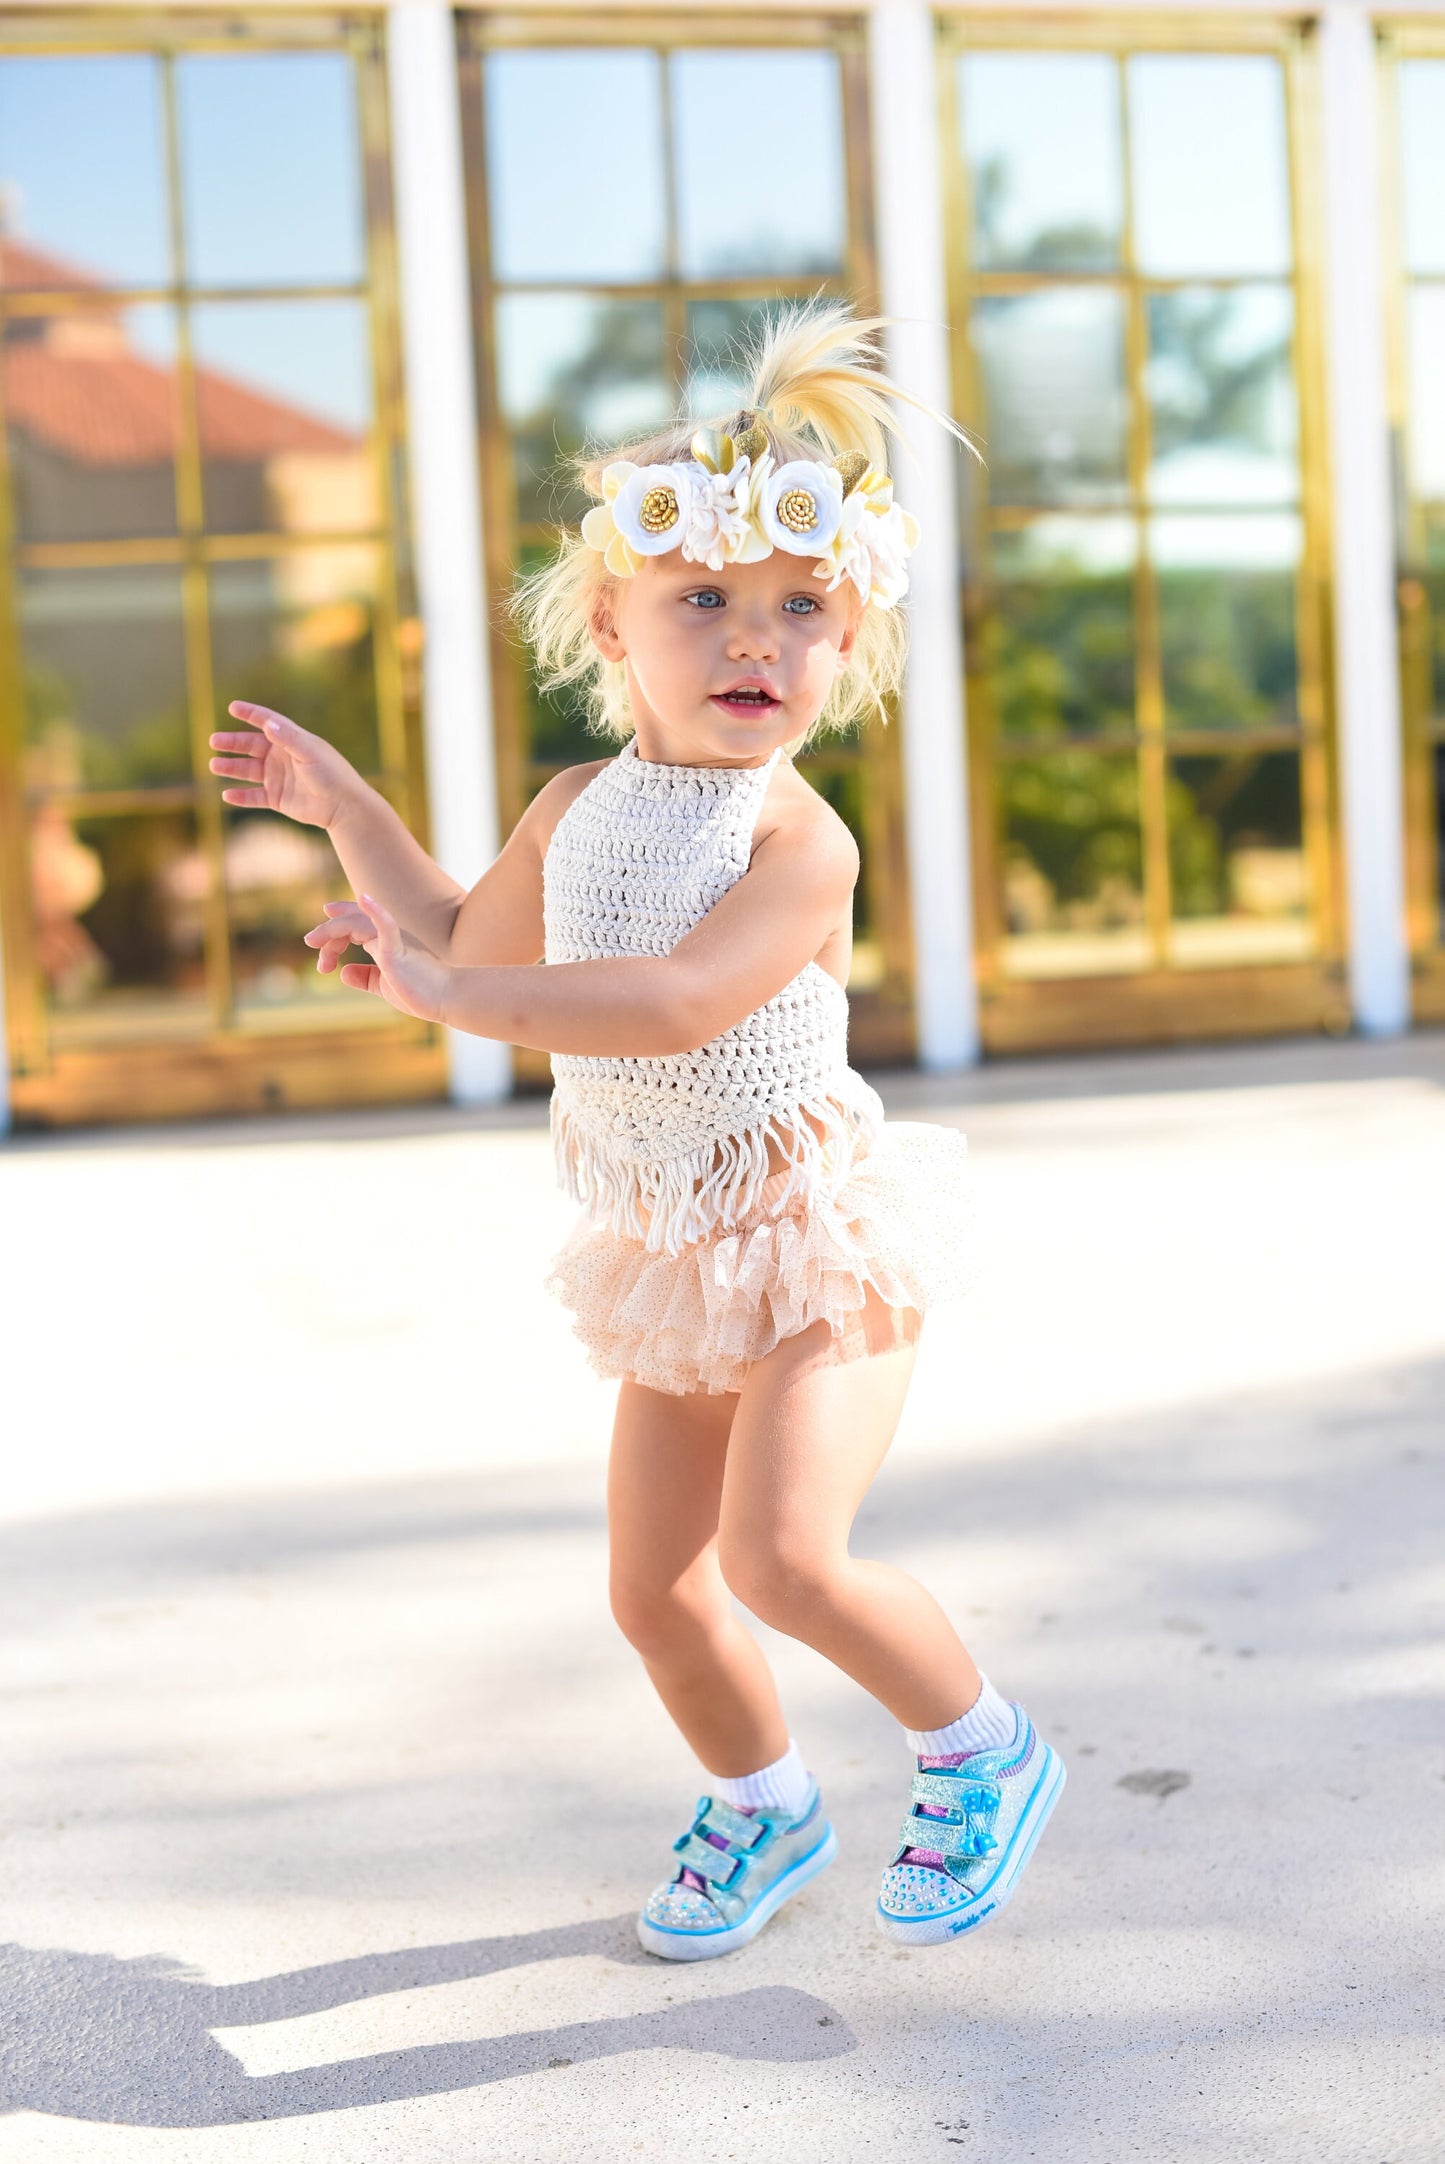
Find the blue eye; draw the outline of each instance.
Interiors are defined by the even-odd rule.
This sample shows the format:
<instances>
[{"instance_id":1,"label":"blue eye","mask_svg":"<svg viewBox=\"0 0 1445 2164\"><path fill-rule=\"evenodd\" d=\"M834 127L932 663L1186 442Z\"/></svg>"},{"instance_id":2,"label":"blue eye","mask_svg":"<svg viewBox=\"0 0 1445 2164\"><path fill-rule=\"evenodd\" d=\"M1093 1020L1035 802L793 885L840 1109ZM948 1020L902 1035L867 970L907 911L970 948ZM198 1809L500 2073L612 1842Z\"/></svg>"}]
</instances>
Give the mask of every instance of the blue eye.
<instances>
[{"instance_id":1,"label":"blue eye","mask_svg":"<svg viewBox=\"0 0 1445 2164\"><path fill-rule=\"evenodd\" d=\"M812 614L818 611L820 604L815 596L802 594L793 596L784 604L785 608L796 613ZM804 604L801 611L794 610L797 603Z\"/></svg>"},{"instance_id":2,"label":"blue eye","mask_svg":"<svg viewBox=\"0 0 1445 2164\"><path fill-rule=\"evenodd\" d=\"M723 606L723 596L718 589L704 589L684 597L689 603L698 605L706 612L714 612L714 604L718 607Z\"/></svg>"}]
</instances>

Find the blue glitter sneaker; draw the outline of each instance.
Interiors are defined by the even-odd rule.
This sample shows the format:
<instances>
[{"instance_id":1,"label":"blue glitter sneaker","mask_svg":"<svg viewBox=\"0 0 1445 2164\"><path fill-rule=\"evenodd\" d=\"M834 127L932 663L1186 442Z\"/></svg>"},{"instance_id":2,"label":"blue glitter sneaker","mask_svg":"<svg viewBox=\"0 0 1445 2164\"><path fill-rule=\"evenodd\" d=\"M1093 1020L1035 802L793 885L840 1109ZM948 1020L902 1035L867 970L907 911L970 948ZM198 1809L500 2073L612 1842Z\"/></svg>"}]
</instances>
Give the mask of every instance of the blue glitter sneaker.
<instances>
[{"instance_id":1,"label":"blue glitter sneaker","mask_svg":"<svg viewBox=\"0 0 1445 2164\"><path fill-rule=\"evenodd\" d=\"M1065 1784L1065 1767L1055 1751L1040 1740L1024 1708L1014 1703L1015 1735L1009 1746L974 1752L913 1775L910 1812L899 1832L903 1846L883 1874L877 1908L878 1927L890 1938L912 1944L940 1943L978 1927L1007 1904Z\"/></svg>"},{"instance_id":2,"label":"blue glitter sneaker","mask_svg":"<svg viewBox=\"0 0 1445 2164\"><path fill-rule=\"evenodd\" d=\"M809 1796L799 1816L767 1806L744 1811L719 1798L700 1796L692 1827L673 1844L682 1861L674 1877L650 1894L637 1920L638 1937L646 1950L671 1960L698 1960L723 1955L751 1941L772 1914L832 1861L837 1847L834 1831L823 1815L817 1781L810 1778Z\"/></svg>"}]
</instances>

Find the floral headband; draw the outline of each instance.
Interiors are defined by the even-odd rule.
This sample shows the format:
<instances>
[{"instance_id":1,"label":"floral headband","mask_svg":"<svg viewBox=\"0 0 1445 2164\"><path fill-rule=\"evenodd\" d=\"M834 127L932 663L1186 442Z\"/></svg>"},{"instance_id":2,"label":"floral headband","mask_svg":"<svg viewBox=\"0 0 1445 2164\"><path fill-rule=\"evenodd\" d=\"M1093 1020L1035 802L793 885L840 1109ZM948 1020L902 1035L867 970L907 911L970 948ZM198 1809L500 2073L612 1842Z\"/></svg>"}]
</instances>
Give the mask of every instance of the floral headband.
<instances>
[{"instance_id":1,"label":"floral headband","mask_svg":"<svg viewBox=\"0 0 1445 2164\"><path fill-rule=\"evenodd\" d=\"M692 460L643 466L621 459L606 466L601 477L603 500L585 515L580 531L586 544L603 554L607 569L618 577L633 577L644 559L680 548L683 558L719 571L725 564L757 561L778 548L792 555L818 558L814 576L826 580L830 592L850 578L864 602L891 608L908 588L904 559L920 539L917 521L893 501L892 482L860 452L845 453L832 463L798 459L775 467L765 430L750 416L736 436L709 429L692 438Z\"/></svg>"}]
</instances>

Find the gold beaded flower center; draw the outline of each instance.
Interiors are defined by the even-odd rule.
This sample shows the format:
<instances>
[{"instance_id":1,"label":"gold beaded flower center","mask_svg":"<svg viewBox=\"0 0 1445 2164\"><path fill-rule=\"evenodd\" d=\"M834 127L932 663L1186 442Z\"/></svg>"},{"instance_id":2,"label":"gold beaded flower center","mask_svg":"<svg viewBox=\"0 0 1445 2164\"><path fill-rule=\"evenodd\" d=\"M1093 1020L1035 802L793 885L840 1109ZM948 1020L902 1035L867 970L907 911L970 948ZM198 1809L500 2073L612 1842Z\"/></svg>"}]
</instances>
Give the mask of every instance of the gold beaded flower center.
<instances>
[{"instance_id":1,"label":"gold beaded flower center","mask_svg":"<svg viewBox=\"0 0 1445 2164\"><path fill-rule=\"evenodd\" d=\"M657 486L648 490L642 499L638 514L640 527L647 533L658 534L668 531L679 519L678 499L674 488L663 486Z\"/></svg>"},{"instance_id":2,"label":"gold beaded flower center","mask_svg":"<svg viewBox=\"0 0 1445 2164\"><path fill-rule=\"evenodd\" d=\"M776 515L780 523L793 533L805 533L816 527L819 522L815 498L810 491L802 488L793 488L785 492L777 502Z\"/></svg>"}]
</instances>

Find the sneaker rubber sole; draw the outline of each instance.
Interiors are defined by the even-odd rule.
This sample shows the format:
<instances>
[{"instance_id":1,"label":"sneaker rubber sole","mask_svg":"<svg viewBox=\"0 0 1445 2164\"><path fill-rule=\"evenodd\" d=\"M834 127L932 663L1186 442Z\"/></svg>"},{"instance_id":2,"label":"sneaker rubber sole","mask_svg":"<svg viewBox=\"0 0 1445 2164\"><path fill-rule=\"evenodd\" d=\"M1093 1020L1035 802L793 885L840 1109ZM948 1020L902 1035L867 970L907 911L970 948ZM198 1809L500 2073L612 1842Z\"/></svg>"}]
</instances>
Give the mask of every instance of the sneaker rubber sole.
<instances>
[{"instance_id":1,"label":"sneaker rubber sole","mask_svg":"<svg viewBox=\"0 0 1445 2164\"><path fill-rule=\"evenodd\" d=\"M1035 1845L1064 1788L1066 1777L1063 1761L1046 1745L1038 1778L993 1877L980 1886L975 1899L959 1912L931 1918L904 1919L891 1916L879 1905L876 1912L879 1928L891 1939L908 1944L936 1944L951 1940L981 1926L1005 1907L1010 1900Z\"/></svg>"},{"instance_id":2,"label":"sneaker rubber sole","mask_svg":"<svg viewBox=\"0 0 1445 2164\"><path fill-rule=\"evenodd\" d=\"M830 1823L820 1841L776 1879L746 1916L733 1925L702 1932L676 1931L654 1924L641 1914L637 1920L638 1937L645 1950L666 1959L686 1961L714 1958L735 1950L753 1939L776 1910L832 1862L837 1852L836 1836Z\"/></svg>"}]
</instances>

